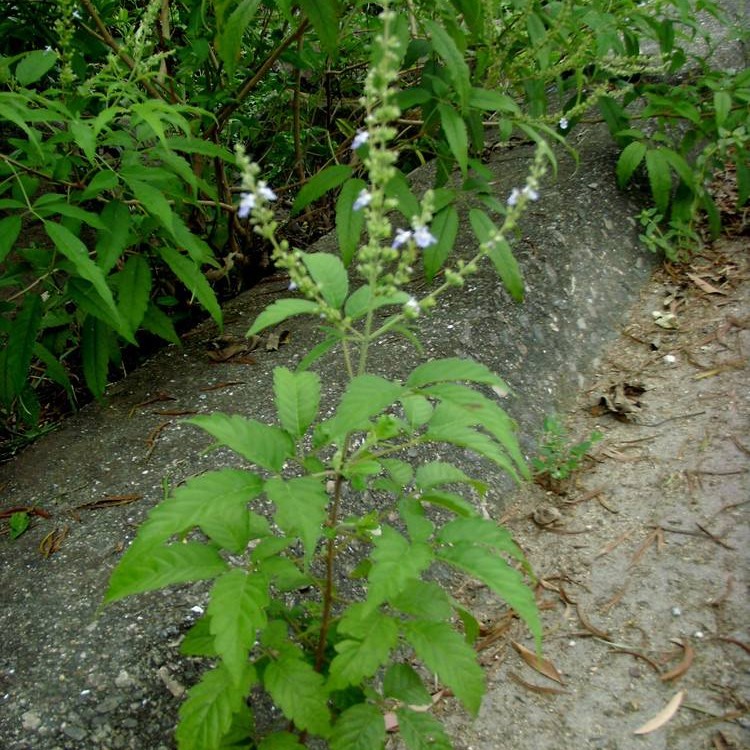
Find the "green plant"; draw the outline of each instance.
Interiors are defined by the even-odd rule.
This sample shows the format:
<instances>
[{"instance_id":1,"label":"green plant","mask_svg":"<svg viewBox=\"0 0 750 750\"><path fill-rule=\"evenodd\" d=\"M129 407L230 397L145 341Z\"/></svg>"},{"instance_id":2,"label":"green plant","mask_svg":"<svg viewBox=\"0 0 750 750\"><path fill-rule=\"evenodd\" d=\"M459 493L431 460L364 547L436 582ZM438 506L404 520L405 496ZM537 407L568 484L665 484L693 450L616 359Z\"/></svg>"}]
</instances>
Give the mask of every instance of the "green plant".
<instances>
[{"instance_id":1,"label":"green plant","mask_svg":"<svg viewBox=\"0 0 750 750\"><path fill-rule=\"evenodd\" d=\"M450 286L461 286L483 258L490 258L515 295L521 282L506 239L528 202L538 198L539 180L552 153L541 143L524 187L511 192L498 229L486 212L473 208L470 219L480 242L475 255L443 268L444 281L419 300L406 291L421 250L426 264L444 265L434 254L436 193L400 202L388 194L397 155L391 146L399 113L394 87L403 46L394 30L396 16L386 7L365 86L365 126L352 144L365 165L367 180L339 206L339 236L355 233L356 249L349 254L305 253L279 238L272 205L277 195L242 151L237 154L244 181L239 211L272 246L275 265L286 270L301 296L275 301L253 322L249 335L299 314L320 317L326 335L294 371L281 367L274 370L273 388L278 424L270 425L238 415L214 414L188 420L253 465L252 469L222 469L190 479L152 511L113 573L104 602L187 581L213 580L206 611L186 635L181 651L215 661L181 706L177 740L181 750L235 747L288 750L322 737L333 750L382 749L386 740L385 713L395 714L403 740L409 748L451 747L444 730L433 714L413 708L430 704L429 675L434 672L472 714L478 711L485 682L473 648L479 623L442 581L447 570L475 577L508 603L530 628L540 648L541 630L527 562L507 531L481 514L460 488L482 497L488 486L445 460L431 460L429 446L439 442L473 452L516 478L528 475L510 417L477 387L503 386L502 380L479 362L454 358L424 362L401 381L368 371L370 346L388 332L414 337L414 324ZM321 418L321 378L309 369L318 357L335 347L340 351L347 384L329 419ZM255 728L248 696L262 690L284 714L286 725ZM357 493L359 513L348 512L351 494ZM347 264L359 285L351 289Z\"/></svg>"},{"instance_id":2,"label":"green plant","mask_svg":"<svg viewBox=\"0 0 750 750\"><path fill-rule=\"evenodd\" d=\"M12 513L9 520L9 534L12 539L16 539L22 535L29 527L30 523L30 515L26 512L21 511Z\"/></svg>"},{"instance_id":3,"label":"green plant","mask_svg":"<svg viewBox=\"0 0 750 750\"><path fill-rule=\"evenodd\" d=\"M545 419L543 425L543 435L539 447L539 455L532 459L532 468L537 481L546 482L550 480L557 482L567 480L577 471L581 468L583 460L594 444L600 440L603 436L599 431L594 431L584 440L577 443L572 443L560 418L556 415L548 415Z\"/></svg>"}]
</instances>

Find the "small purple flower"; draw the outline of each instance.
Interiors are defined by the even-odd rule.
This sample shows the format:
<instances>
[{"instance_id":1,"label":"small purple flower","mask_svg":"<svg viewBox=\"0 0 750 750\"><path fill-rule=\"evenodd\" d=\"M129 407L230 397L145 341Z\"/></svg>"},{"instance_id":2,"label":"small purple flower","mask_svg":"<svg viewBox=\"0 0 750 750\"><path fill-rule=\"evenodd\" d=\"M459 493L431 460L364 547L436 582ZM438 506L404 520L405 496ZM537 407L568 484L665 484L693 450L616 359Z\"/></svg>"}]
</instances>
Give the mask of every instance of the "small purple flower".
<instances>
[{"instance_id":1,"label":"small purple flower","mask_svg":"<svg viewBox=\"0 0 750 750\"><path fill-rule=\"evenodd\" d=\"M393 249L397 249L401 247L411 240L413 234L411 230L401 229L397 229L396 234L393 241L391 246Z\"/></svg>"},{"instance_id":2,"label":"small purple flower","mask_svg":"<svg viewBox=\"0 0 750 750\"><path fill-rule=\"evenodd\" d=\"M518 202L521 195L521 191L517 188L513 188L507 200L507 205L511 207L515 206Z\"/></svg>"},{"instance_id":3,"label":"small purple flower","mask_svg":"<svg viewBox=\"0 0 750 750\"><path fill-rule=\"evenodd\" d=\"M238 217L242 219L247 218L251 211L255 208L257 201L255 194L251 193L243 193L240 202L238 209Z\"/></svg>"},{"instance_id":4,"label":"small purple flower","mask_svg":"<svg viewBox=\"0 0 750 750\"><path fill-rule=\"evenodd\" d=\"M370 135L367 130L360 129L356 134L353 140L351 145L351 149L355 151L368 142Z\"/></svg>"},{"instance_id":5,"label":"small purple flower","mask_svg":"<svg viewBox=\"0 0 750 750\"><path fill-rule=\"evenodd\" d=\"M362 209L370 204L372 200L372 195L367 189L362 189L360 192L353 205L353 210L358 211Z\"/></svg>"},{"instance_id":6,"label":"small purple flower","mask_svg":"<svg viewBox=\"0 0 750 750\"><path fill-rule=\"evenodd\" d=\"M529 200L533 202L539 200L539 193L533 188L527 185L523 189L523 193Z\"/></svg>"},{"instance_id":7,"label":"small purple flower","mask_svg":"<svg viewBox=\"0 0 750 750\"><path fill-rule=\"evenodd\" d=\"M437 243L437 239L429 230L427 226L417 226L414 231L414 240L416 245L421 248L424 249Z\"/></svg>"}]
</instances>

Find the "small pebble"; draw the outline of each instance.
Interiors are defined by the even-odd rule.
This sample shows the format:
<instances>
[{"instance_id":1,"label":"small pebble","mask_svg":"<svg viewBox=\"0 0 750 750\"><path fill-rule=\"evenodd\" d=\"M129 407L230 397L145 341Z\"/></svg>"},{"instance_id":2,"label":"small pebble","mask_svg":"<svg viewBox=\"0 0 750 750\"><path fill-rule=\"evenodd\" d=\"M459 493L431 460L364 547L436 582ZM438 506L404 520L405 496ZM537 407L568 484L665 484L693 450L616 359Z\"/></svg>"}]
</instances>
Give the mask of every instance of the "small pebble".
<instances>
[{"instance_id":1,"label":"small pebble","mask_svg":"<svg viewBox=\"0 0 750 750\"><path fill-rule=\"evenodd\" d=\"M672 616L678 617L682 615L682 611L680 607L674 606L676 607L672 607L671 612Z\"/></svg>"}]
</instances>

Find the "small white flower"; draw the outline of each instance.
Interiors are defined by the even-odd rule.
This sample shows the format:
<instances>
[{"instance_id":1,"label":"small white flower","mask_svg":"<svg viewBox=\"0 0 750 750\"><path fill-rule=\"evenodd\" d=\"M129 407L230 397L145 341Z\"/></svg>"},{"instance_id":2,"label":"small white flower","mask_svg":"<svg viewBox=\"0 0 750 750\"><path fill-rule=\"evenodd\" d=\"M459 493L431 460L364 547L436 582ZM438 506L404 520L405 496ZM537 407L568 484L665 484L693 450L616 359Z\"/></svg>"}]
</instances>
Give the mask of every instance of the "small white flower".
<instances>
[{"instance_id":1,"label":"small white flower","mask_svg":"<svg viewBox=\"0 0 750 750\"><path fill-rule=\"evenodd\" d=\"M516 205L521 195L521 191L517 188L513 188L507 200L507 205L512 207Z\"/></svg>"},{"instance_id":2,"label":"small white flower","mask_svg":"<svg viewBox=\"0 0 750 750\"><path fill-rule=\"evenodd\" d=\"M273 201L277 199L277 196L273 190L269 187L265 181L259 181L257 188L257 193L263 198L268 201Z\"/></svg>"},{"instance_id":3,"label":"small white flower","mask_svg":"<svg viewBox=\"0 0 750 750\"><path fill-rule=\"evenodd\" d=\"M255 208L257 201L255 194L251 193L244 193L241 197L240 203L238 209L238 217L242 219L247 218L251 211Z\"/></svg>"},{"instance_id":4,"label":"small white flower","mask_svg":"<svg viewBox=\"0 0 750 750\"><path fill-rule=\"evenodd\" d=\"M569 122L567 118L563 117L559 120L558 124L561 130L567 130L569 126Z\"/></svg>"},{"instance_id":5,"label":"small white flower","mask_svg":"<svg viewBox=\"0 0 750 750\"><path fill-rule=\"evenodd\" d=\"M437 239L429 230L426 226L417 226L414 231L414 240L417 246L424 249L437 243Z\"/></svg>"},{"instance_id":6,"label":"small white flower","mask_svg":"<svg viewBox=\"0 0 750 750\"><path fill-rule=\"evenodd\" d=\"M404 229L397 229L395 237L391 246L393 249L397 249L409 242L412 237L412 231Z\"/></svg>"},{"instance_id":7,"label":"small white flower","mask_svg":"<svg viewBox=\"0 0 750 750\"><path fill-rule=\"evenodd\" d=\"M81 15L79 10L78 9L74 9L72 13L72 17L75 19L79 20L81 19Z\"/></svg>"},{"instance_id":8,"label":"small white flower","mask_svg":"<svg viewBox=\"0 0 750 750\"><path fill-rule=\"evenodd\" d=\"M529 200L533 201L537 201L539 197L539 193L533 188L527 185L523 188L522 192Z\"/></svg>"},{"instance_id":9,"label":"small white flower","mask_svg":"<svg viewBox=\"0 0 750 750\"><path fill-rule=\"evenodd\" d=\"M370 135L367 130L359 130L356 134L353 140L351 145L351 149L355 151L368 142Z\"/></svg>"},{"instance_id":10,"label":"small white flower","mask_svg":"<svg viewBox=\"0 0 750 750\"><path fill-rule=\"evenodd\" d=\"M367 189L362 189L360 192L353 205L353 210L358 211L367 206L371 203L372 199L372 195Z\"/></svg>"},{"instance_id":11,"label":"small white flower","mask_svg":"<svg viewBox=\"0 0 750 750\"><path fill-rule=\"evenodd\" d=\"M45 45L44 51L47 53L49 53L53 51L51 46L47 45L46 47Z\"/></svg>"},{"instance_id":12,"label":"small white flower","mask_svg":"<svg viewBox=\"0 0 750 750\"><path fill-rule=\"evenodd\" d=\"M413 317L417 317L421 313L421 308L418 301L411 295L404 305L405 310L409 312Z\"/></svg>"},{"instance_id":13,"label":"small white flower","mask_svg":"<svg viewBox=\"0 0 750 750\"><path fill-rule=\"evenodd\" d=\"M293 281L290 281L289 285L288 286L288 291L295 291L298 289L298 285Z\"/></svg>"}]
</instances>

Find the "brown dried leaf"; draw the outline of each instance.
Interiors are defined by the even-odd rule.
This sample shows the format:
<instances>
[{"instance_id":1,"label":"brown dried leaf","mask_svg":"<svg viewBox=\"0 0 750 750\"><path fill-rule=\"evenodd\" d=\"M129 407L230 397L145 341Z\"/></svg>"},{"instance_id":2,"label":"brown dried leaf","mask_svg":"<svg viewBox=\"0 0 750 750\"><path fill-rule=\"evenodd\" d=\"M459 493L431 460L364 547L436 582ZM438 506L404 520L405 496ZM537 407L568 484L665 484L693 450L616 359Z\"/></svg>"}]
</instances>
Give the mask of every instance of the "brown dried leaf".
<instances>
[{"instance_id":1,"label":"brown dried leaf","mask_svg":"<svg viewBox=\"0 0 750 750\"><path fill-rule=\"evenodd\" d=\"M709 294L713 294L726 295L726 292L713 286L699 276L688 272L686 275L703 291Z\"/></svg>"},{"instance_id":2,"label":"brown dried leaf","mask_svg":"<svg viewBox=\"0 0 750 750\"><path fill-rule=\"evenodd\" d=\"M660 728L672 719L682 703L685 693L684 691L679 691L669 702L664 708L651 719L634 731L634 734L641 735L650 733Z\"/></svg>"},{"instance_id":3,"label":"brown dried leaf","mask_svg":"<svg viewBox=\"0 0 750 750\"><path fill-rule=\"evenodd\" d=\"M684 674L690 667L694 659L695 653L688 640L683 638L680 643L683 649L684 653L682 661L671 670L661 675L660 679L665 682L674 679L678 678Z\"/></svg>"},{"instance_id":4,"label":"brown dried leaf","mask_svg":"<svg viewBox=\"0 0 750 750\"><path fill-rule=\"evenodd\" d=\"M515 641L511 641L511 644L528 665L541 674L548 678L561 684L564 684L562 677L551 661L543 657L537 656L537 654Z\"/></svg>"},{"instance_id":5,"label":"brown dried leaf","mask_svg":"<svg viewBox=\"0 0 750 750\"><path fill-rule=\"evenodd\" d=\"M43 538L39 545L39 549L42 555L46 558L48 558L62 547L62 543L69 533L69 526L66 525L62 527L57 527Z\"/></svg>"},{"instance_id":6,"label":"brown dried leaf","mask_svg":"<svg viewBox=\"0 0 750 750\"><path fill-rule=\"evenodd\" d=\"M509 670L508 674L511 679L518 684L534 692L545 694L563 694L567 691L561 689L548 686L536 685L525 680L515 673Z\"/></svg>"}]
</instances>

